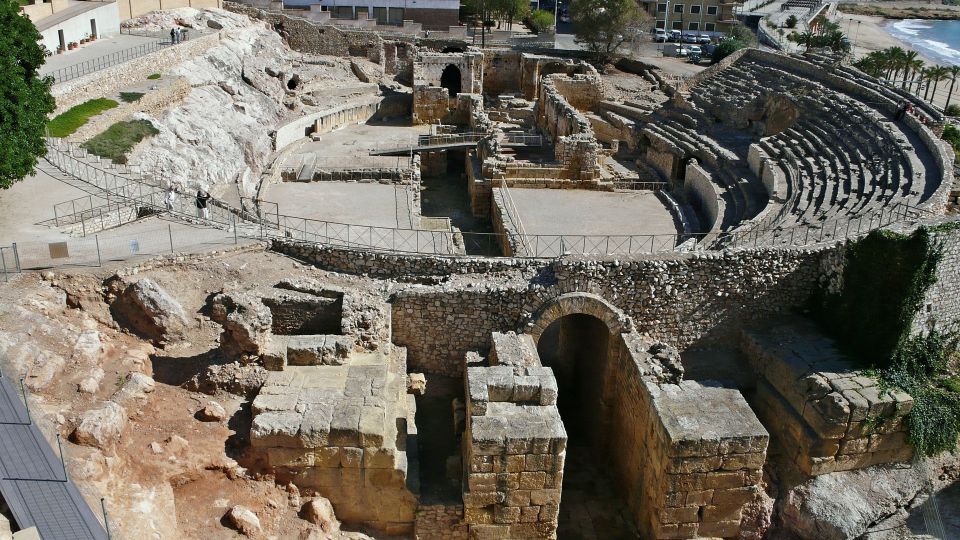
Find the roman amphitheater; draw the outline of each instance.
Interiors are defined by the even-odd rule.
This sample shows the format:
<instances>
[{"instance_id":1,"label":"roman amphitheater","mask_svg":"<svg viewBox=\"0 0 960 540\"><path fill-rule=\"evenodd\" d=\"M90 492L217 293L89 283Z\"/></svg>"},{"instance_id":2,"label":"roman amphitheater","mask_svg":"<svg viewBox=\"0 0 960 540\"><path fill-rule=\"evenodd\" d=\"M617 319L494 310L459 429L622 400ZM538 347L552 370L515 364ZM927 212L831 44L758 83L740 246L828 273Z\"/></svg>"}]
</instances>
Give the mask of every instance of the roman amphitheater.
<instances>
[{"instance_id":1,"label":"roman amphitheater","mask_svg":"<svg viewBox=\"0 0 960 540\"><path fill-rule=\"evenodd\" d=\"M0 285L0 359L7 395L27 399L27 414L53 449L46 465L90 503L81 513L90 529L75 538L262 538L575 539L770 538L950 538L960 534L960 451L924 456L913 447L914 396L880 381L849 345L960 330L960 228L952 216L957 195L953 150L940 136L947 120L938 110L825 54L788 55L748 48L682 81L641 60L623 59L600 70L576 54L505 46L482 48L452 31L423 38L325 25L297 16L227 2L224 9L181 9L151 13L124 24L146 33L187 26L189 41L54 86L58 114L88 100L142 87L144 97L98 115L68 138L51 139L37 174L84 193L31 212L47 236L0 249L8 282ZM18 485L11 460L1 456L3 509L13 528L52 527L41 496ZM90 154L82 144L117 121L146 119L158 132L137 144L121 165ZM197 212L193 196L200 187L213 194L207 217Z\"/></svg>"}]
</instances>

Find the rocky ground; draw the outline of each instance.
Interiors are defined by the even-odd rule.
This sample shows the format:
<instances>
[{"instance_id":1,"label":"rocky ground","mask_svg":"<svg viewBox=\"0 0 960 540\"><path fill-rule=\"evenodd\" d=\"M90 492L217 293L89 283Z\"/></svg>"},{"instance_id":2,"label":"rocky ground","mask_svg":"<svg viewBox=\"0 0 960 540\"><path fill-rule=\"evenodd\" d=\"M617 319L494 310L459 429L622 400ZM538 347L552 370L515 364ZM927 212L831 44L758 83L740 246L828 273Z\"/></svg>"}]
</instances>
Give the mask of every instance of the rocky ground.
<instances>
[{"instance_id":1,"label":"rocky ground","mask_svg":"<svg viewBox=\"0 0 960 540\"><path fill-rule=\"evenodd\" d=\"M382 69L371 63L356 59L369 82L361 82L351 68L351 60L335 57L306 55L289 50L279 35L261 21L252 21L246 16L220 10L201 10L184 8L148 14L124 23L130 30L157 31L177 25L207 33L220 32L220 42L205 52L165 71L164 78L186 77L193 89L183 101L155 116L143 115L161 132L136 146L130 157L130 164L142 166L167 182L172 182L187 194L204 185L217 198L228 192L249 196L255 193L260 174L269 162L273 151L271 132L289 120L354 98L379 93L379 84L392 85L392 81L382 81Z\"/></svg>"},{"instance_id":2,"label":"rocky ground","mask_svg":"<svg viewBox=\"0 0 960 540\"><path fill-rule=\"evenodd\" d=\"M0 366L7 377L25 377L32 413L53 445L56 432L62 435L68 470L94 509L105 496L112 530L120 538L234 538L241 534L255 538L365 538L364 534L341 531L327 500L282 484L260 469L257 456L248 455L249 404L247 392L262 382L262 368L229 363L216 351L220 327L205 315L206 297L234 284L272 283L281 278L317 274L287 259L247 250L240 253L158 267L147 272L122 276L99 274L25 274L0 291ZM117 307L131 303L154 315L149 325ZM153 283L135 290L129 284Z\"/></svg>"}]
</instances>

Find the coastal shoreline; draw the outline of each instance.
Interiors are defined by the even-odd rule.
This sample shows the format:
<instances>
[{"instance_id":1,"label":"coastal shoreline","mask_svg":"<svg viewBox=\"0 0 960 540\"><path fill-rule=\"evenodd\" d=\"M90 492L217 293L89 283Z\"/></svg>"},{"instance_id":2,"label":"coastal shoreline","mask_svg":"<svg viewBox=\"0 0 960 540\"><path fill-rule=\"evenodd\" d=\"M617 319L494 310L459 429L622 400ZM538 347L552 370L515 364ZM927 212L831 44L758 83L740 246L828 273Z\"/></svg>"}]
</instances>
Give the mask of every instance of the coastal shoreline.
<instances>
[{"instance_id":1,"label":"coastal shoreline","mask_svg":"<svg viewBox=\"0 0 960 540\"><path fill-rule=\"evenodd\" d=\"M834 20L848 36L851 40L855 57L859 58L871 52L892 47L899 47L918 52L923 61L932 65L941 65L943 62L924 54L924 51L896 37L887 31L886 25L897 19L890 19L882 17L869 15L857 15L841 12L837 12Z\"/></svg>"}]
</instances>

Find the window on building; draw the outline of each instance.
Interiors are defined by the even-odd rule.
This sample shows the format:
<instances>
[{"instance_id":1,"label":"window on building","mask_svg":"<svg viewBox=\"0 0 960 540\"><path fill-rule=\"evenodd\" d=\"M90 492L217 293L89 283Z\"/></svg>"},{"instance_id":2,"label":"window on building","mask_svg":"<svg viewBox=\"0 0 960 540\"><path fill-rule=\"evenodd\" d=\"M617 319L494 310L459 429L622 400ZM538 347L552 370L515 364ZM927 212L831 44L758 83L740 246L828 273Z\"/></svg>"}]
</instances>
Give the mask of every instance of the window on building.
<instances>
[{"instance_id":1,"label":"window on building","mask_svg":"<svg viewBox=\"0 0 960 540\"><path fill-rule=\"evenodd\" d=\"M663 13L667 12L667 6L666 2L661 4L657 4L657 12L659 13Z\"/></svg>"},{"instance_id":2,"label":"window on building","mask_svg":"<svg viewBox=\"0 0 960 540\"><path fill-rule=\"evenodd\" d=\"M678 13L682 14L684 10L684 5L682 4L675 4L674 7L674 13Z\"/></svg>"},{"instance_id":3,"label":"window on building","mask_svg":"<svg viewBox=\"0 0 960 540\"><path fill-rule=\"evenodd\" d=\"M353 19L353 6L337 6L334 11L333 18L342 19Z\"/></svg>"},{"instance_id":4,"label":"window on building","mask_svg":"<svg viewBox=\"0 0 960 540\"><path fill-rule=\"evenodd\" d=\"M689 13L692 14L700 14L701 12L702 6L700 5L692 5L691 4Z\"/></svg>"},{"instance_id":5,"label":"window on building","mask_svg":"<svg viewBox=\"0 0 960 540\"><path fill-rule=\"evenodd\" d=\"M707 9L707 15L716 15L717 13L717 6L708 6Z\"/></svg>"},{"instance_id":6,"label":"window on building","mask_svg":"<svg viewBox=\"0 0 960 540\"><path fill-rule=\"evenodd\" d=\"M404 16L404 8L389 8L389 24L401 25L403 24Z\"/></svg>"},{"instance_id":7,"label":"window on building","mask_svg":"<svg viewBox=\"0 0 960 540\"><path fill-rule=\"evenodd\" d=\"M715 31L715 23L705 23L704 26L704 30L707 31Z\"/></svg>"},{"instance_id":8,"label":"window on building","mask_svg":"<svg viewBox=\"0 0 960 540\"><path fill-rule=\"evenodd\" d=\"M671 28L674 29L678 30L682 30L682 22L680 21L673 21L671 24Z\"/></svg>"},{"instance_id":9,"label":"window on building","mask_svg":"<svg viewBox=\"0 0 960 540\"><path fill-rule=\"evenodd\" d=\"M377 25L384 25L388 23L387 12L387 7L373 7L373 13L374 17L377 21Z\"/></svg>"},{"instance_id":10,"label":"window on building","mask_svg":"<svg viewBox=\"0 0 960 540\"><path fill-rule=\"evenodd\" d=\"M694 31L699 30L699 23L697 22L690 22L688 25L688 30L692 30Z\"/></svg>"},{"instance_id":11,"label":"window on building","mask_svg":"<svg viewBox=\"0 0 960 540\"><path fill-rule=\"evenodd\" d=\"M665 21L663 20L657 20L655 24L655 28L660 29L666 28L665 27Z\"/></svg>"}]
</instances>

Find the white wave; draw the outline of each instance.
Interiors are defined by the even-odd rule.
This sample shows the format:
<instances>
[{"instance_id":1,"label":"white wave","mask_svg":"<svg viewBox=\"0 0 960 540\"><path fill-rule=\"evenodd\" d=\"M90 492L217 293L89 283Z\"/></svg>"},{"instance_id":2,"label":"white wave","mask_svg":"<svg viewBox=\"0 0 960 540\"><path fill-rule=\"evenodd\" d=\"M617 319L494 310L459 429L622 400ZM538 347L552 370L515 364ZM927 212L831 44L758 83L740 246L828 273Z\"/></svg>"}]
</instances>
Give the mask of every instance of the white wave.
<instances>
[{"instance_id":1,"label":"white wave","mask_svg":"<svg viewBox=\"0 0 960 540\"><path fill-rule=\"evenodd\" d=\"M914 19L905 19L892 24L890 28L904 35L915 36L919 35L921 31L933 28L933 25L925 24L922 20Z\"/></svg>"},{"instance_id":2,"label":"white wave","mask_svg":"<svg viewBox=\"0 0 960 540\"><path fill-rule=\"evenodd\" d=\"M960 60L960 50L955 49L948 44L944 42L926 39L916 44L920 47L926 49L933 53L941 57L954 60Z\"/></svg>"}]
</instances>

